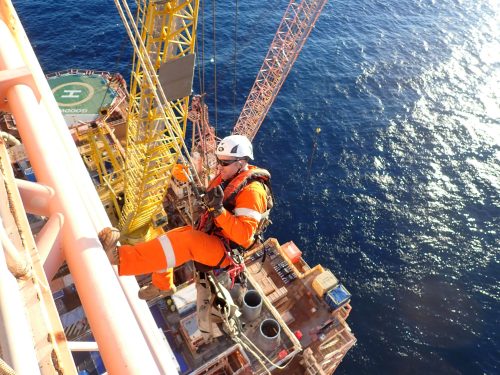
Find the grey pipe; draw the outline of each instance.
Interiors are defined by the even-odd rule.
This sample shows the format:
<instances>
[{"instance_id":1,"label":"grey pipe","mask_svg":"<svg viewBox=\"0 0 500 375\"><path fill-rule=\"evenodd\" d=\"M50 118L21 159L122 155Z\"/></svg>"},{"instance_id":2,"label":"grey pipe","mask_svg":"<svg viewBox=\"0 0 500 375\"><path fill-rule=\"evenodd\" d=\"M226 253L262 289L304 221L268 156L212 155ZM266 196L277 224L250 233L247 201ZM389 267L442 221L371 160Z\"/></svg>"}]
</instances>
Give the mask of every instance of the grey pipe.
<instances>
[{"instance_id":1,"label":"grey pipe","mask_svg":"<svg viewBox=\"0 0 500 375\"><path fill-rule=\"evenodd\" d=\"M243 304L242 309L243 317L249 322L254 320L260 315L262 307L262 298L259 293L255 290L248 290L245 294L243 298Z\"/></svg>"},{"instance_id":2,"label":"grey pipe","mask_svg":"<svg viewBox=\"0 0 500 375\"><path fill-rule=\"evenodd\" d=\"M260 349L266 352L270 352L278 348L280 341L280 337L281 331L279 323L273 319L265 319L260 326L259 332L260 332L259 340L260 346L259 344Z\"/></svg>"}]
</instances>

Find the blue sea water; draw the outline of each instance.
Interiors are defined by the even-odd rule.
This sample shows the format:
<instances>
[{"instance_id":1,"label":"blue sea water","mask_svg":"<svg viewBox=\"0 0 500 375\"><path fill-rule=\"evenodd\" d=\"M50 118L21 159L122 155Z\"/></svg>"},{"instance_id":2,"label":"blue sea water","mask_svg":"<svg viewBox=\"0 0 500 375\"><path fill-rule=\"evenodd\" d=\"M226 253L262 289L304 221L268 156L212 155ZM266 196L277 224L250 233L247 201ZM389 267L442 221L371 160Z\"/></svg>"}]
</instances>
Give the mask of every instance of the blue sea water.
<instances>
[{"instance_id":1,"label":"blue sea water","mask_svg":"<svg viewBox=\"0 0 500 375\"><path fill-rule=\"evenodd\" d=\"M500 1L494 0L340 0L328 3L255 140L257 163L271 170L277 202L270 233L282 242L292 240L302 249L309 264L320 263L332 269L353 294L350 324L358 340L339 368L339 374L500 374L500 265ZM236 2L208 1L202 6L204 22L200 21L198 66L205 65L204 85L213 122L222 136L229 132L251 86L288 1L284 0L260 1L238 2L238 17L235 23ZM67 1L15 0L17 11L46 73L71 68L119 71L128 78L132 51L112 1Z\"/></svg>"}]
</instances>

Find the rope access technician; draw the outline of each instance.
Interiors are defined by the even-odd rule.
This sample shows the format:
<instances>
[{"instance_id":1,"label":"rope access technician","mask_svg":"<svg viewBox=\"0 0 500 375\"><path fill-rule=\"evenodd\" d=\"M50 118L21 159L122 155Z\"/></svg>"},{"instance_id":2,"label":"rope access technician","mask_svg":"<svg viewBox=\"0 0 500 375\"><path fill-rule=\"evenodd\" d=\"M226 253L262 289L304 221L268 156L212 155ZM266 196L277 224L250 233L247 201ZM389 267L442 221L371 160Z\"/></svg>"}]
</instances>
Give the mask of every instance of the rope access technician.
<instances>
[{"instance_id":1,"label":"rope access technician","mask_svg":"<svg viewBox=\"0 0 500 375\"><path fill-rule=\"evenodd\" d=\"M150 299L158 296L171 294L175 289L174 285L166 285L158 275L192 260L197 264L213 268L224 268L231 265L230 250L237 248L243 251L251 247L255 242L257 237L269 223L267 217L272 205L272 196L270 188L270 175L268 171L248 164L249 160L254 160L252 144L244 135L231 135L221 140L215 152L220 172L211 182L204 197L204 201L207 208L194 227L184 226L169 231L149 241L132 245L116 246L120 234L116 228L105 228L99 234L99 238L111 264L118 265L119 276L153 273L153 283L139 290L139 298Z\"/></svg>"}]
</instances>

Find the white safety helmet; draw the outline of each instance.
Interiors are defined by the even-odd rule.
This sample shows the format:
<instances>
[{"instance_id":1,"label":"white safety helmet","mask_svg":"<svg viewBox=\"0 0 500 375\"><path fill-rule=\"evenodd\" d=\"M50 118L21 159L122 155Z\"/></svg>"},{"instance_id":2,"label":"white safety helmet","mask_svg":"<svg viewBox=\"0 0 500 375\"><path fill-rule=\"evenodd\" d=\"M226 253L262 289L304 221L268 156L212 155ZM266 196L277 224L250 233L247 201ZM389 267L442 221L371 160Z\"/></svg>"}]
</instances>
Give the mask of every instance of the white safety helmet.
<instances>
[{"instance_id":1,"label":"white safety helmet","mask_svg":"<svg viewBox=\"0 0 500 375\"><path fill-rule=\"evenodd\" d=\"M218 145L215 153L217 157L218 156L226 156L231 157L237 159L243 159L248 158L253 160L253 149L252 145L250 141L246 136L242 135L231 135L222 139Z\"/></svg>"}]
</instances>

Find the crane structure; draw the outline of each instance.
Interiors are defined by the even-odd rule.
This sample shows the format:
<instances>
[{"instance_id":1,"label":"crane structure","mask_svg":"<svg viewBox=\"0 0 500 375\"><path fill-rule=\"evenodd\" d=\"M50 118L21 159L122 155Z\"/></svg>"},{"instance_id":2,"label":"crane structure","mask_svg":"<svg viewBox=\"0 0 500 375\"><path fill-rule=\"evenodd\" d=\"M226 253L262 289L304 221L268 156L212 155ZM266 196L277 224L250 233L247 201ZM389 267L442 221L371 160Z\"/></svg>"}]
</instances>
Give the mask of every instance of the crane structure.
<instances>
[{"instance_id":1,"label":"crane structure","mask_svg":"<svg viewBox=\"0 0 500 375\"><path fill-rule=\"evenodd\" d=\"M119 226L121 233L127 235L141 228L146 228L146 234L141 233L141 237L148 238L149 225L157 214L161 212L162 204L171 175L171 171L180 157L185 135L191 86L189 82L189 67L194 68L194 53L199 0L162 1L142 0L137 3L137 22L140 26L140 30L136 28L125 0L122 5L116 1L119 11L125 8L126 12L121 12L123 19L126 13L135 30L135 34L128 28L130 38L134 46L134 63L130 87L130 97L125 156L124 200ZM187 82L181 83L181 90L176 86L177 82L164 82L162 75L168 79L172 72L181 69L180 64L188 67Z\"/></svg>"},{"instance_id":2,"label":"crane structure","mask_svg":"<svg viewBox=\"0 0 500 375\"><path fill-rule=\"evenodd\" d=\"M289 73L317 20L327 0L303 0L299 1L291 0L273 40L245 104L233 130L234 134L246 135L249 139L253 140Z\"/></svg>"},{"instance_id":3,"label":"crane structure","mask_svg":"<svg viewBox=\"0 0 500 375\"><path fill-rule=\"evenodd\" d=\"M170 62L194 55L199 2L192 0L173 2L159 2L142 0L137 3L136 21L126 20L125 11L122 17L125 23L133 24L136 29L130 28L129 35L134 45L134 66L131 78L129 112L127 124L127 140L123 168L113 167L109 173L103 167L97 168L103 190L108 190L109 194L99 194L103 198L111 198L119 220L119 227L123 236L143 228L137 237L148 238L154 235L154 220L163 218L162 205L169 183L172 169L180 156L187 125L189 100L188 95L172 100L160 100L174 95L167 85L162 85L162 69ZM252 140L255 136L316 22L327 0L291 0L288 6L233 131L236 134L243 134ZM107 146L103 149L95 146L95 138L89 137L95 166L102 166L106 159L117 160L121 159L115 147ZM214 145L201 153L201 160L213 162ZM124 8L129 12L126 2L115 0L119 10ZM197 128L201 141L206 137L194 121L193 129ZM102 140L104 130L101 125L94 133L99 133ZM118 200L122 188L124 201L122 207ZM165 96L159 97L158 90L165 91ZM215 169L213 164L208 169Z\"/></svg>"},{"instance_id":4,"label":"crane structure","mask_svg":"<svg viewBox=\"0 0 500 375\"><path fill-rule=\"evenodd\" d=\"M191 108L189 112L189 120L193 123L192 136L192 141L191 154L195 163L196 169L201 176L199 177L204 179L204 184L208 187L209 180L216 174L217 162L215 155L215 151L217 142L214 127L210 125L209 120L208 107L203 101L201 95L194 95L192 99Z\"/></svg>"},{"instance_id":5,"label":"crane structure","mask_svg":"<svg viewBox=\"0 0 500 375\"><path fill-rule=\"evenodd\" d=\"M118 198L123 190L123 183L124 175L123 171L124 163L124 151L114 133L107 122L104 119L80 135L77 129L78 138L82 140L83 145L79 147L79 151L89 171L96 170L99 181L97 188L98 194L106 209L110 218L115 218L120 209Z\"/></svg>"},{"instance_id":6,"label":"crane structure","mask_svg":"<svg viewBox=\"0 0 500 375\"><path fill-rule=\"evenodd\" d=\"M107 93L110 89L118 92L118 99L112 102L110 107L101 107L99 111L101 116L89 124L83 123L82 127L76 127L73 134L83 160L89 172L95 175L99 182L96 189L110 219L115 224L118 220L118 216L121 211L121 198L123 194L125 155L125 151L115 132L115 126L120 125L123 121L125 105L128 95L125 79L119 73L112 76L106 72L96 72L92 70L80 71L76 69L69 70L47 75L47 77L56 76L67 73L99 74L108 80ZM120 114L119 118L110 117L116 111Z\"/></svg>"}]
</instances>

